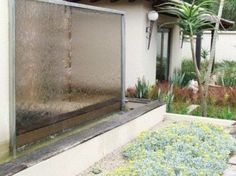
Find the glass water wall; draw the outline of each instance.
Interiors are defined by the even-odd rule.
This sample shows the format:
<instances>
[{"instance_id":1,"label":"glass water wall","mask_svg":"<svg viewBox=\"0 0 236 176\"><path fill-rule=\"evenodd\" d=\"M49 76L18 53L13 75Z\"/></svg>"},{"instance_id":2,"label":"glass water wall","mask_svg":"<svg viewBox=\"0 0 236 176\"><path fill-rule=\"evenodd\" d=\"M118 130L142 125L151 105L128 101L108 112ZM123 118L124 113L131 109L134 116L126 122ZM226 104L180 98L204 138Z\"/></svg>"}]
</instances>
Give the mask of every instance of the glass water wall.
<instances>
[{"instance_id":1,"label":"glass water wall","mask_svg":"<svg viewBox=\"0 0 236 176\"><path fill-rule=\"evenodd\" d=\"M112 13L101 12L70 6L61 5L33 0L16 0L16 56L15 60L16 66L16 120L17 142L18 146L35 141L46 136L84 123L97 118L107 113L117 110L121 107L121 53L121 15Z\"/></svg>"}]
</instances>

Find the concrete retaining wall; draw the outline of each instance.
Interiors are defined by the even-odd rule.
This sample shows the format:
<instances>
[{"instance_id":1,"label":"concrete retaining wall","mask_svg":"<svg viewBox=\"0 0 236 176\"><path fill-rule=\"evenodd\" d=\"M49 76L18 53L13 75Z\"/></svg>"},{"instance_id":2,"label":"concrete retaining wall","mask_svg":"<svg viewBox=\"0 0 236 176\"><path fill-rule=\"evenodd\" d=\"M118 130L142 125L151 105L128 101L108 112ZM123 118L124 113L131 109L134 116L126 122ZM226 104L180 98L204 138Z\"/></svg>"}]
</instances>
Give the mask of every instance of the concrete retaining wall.
<instances>
[{"instance_id":1,"label":"concrete retaining wall","mask_svg":"<svg viewBox=\"0 0 236 176\"><path fill-rule=\"evenodd\" d=\"M141 116L136 119L105 133L94 138L82 144L75 147L55 156L37 164L27 169L15 174L15 176L44 176L48 175L65 176L76 175L95 163L111 152L129 142L133 139L137 137L142 131L146 131L154 126L158 123L162 121L166 110L166 106L161 106Z\"/></svg>"}]
</instances>

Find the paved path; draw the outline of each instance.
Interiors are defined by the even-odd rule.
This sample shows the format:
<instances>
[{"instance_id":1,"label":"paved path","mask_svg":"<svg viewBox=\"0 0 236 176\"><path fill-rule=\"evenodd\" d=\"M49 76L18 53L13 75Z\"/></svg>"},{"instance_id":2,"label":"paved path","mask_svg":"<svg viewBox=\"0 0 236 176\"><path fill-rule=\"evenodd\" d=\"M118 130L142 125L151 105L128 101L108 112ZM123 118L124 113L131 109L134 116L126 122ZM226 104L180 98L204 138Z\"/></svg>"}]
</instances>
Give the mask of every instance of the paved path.
<instances>
[{"instance_id":1,"label":"paved path","mask_svg":"<svg viewBox=\"0 0 236 176\"><path fill-rule=\"evenodd\" d=\"M236 155L234 155L229 159L228 164L229 166L227 170L225 171L223 176L236 176ZM236 137L236 124L233 124L230 128L230 133L235 139Z\"/></svg>"}]
</instances>

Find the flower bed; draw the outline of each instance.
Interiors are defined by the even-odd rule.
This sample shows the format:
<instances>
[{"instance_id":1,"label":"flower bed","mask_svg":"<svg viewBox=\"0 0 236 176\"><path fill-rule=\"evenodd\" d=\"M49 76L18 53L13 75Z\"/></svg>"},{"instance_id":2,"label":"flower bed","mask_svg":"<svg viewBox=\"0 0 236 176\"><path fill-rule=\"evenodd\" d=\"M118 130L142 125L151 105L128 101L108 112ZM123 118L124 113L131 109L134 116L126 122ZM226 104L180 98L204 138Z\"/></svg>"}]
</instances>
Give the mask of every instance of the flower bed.
<instances>
[{"instance_id":1,"label":"flower bed","mask_svg":"<svg viewBox=\"0 0 236 176\"><path fill-rule=\"evenodd\" d=\"M122 153L126 160L128 160L128 164L113 171L115 172L108 174L114 176L154 176L159 175L163 176L176 175L186 175L197 176L206 175L210 176L221 175L227 167L227 161L231 152L236 151L235 141L222 127L194 122L192 123L185 123L173 124L159 130L142 133L139 138L132 143L125 147Z\"/></svg>"}]
</instances>

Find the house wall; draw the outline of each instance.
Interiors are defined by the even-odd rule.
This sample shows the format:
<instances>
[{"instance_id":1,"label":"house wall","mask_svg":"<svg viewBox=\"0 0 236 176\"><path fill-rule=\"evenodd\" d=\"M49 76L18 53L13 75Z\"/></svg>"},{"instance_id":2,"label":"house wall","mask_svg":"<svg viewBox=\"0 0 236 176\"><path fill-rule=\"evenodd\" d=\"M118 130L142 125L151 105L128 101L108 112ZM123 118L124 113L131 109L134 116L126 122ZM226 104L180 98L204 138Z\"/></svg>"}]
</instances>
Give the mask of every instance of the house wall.
<instances>
[{"instance_id":1,"label":"house wall","mask_svg":"<svg viewBox=\"0 0 236 176\"><path fill-rule=\"evenodd\" d=\"M153 30L152 41L150 50L147 50L147 43L148 41L146 32L146 28L149 24L147 18L147 12L151 10L151 6L150 2L140 0L130 3L126 1L119 1L111 4L109 0L104 0L94 3L90 3L86 0L80 1L81 3L110 8L121 10L126 12L126 59L126 87L134 86L138 78L144 76L146 80L148 80L150 84L155 84L155 68L156 46L156 24Z\"/></svg>"},{"instance_id":2,"label":"house wall","mask_svg":"<svg viewBox=\"0 0 236 176\"><path fill-rule=\"evenodd\" d=\"M179 27L175 25L172 29L171 37L170 60L170 64L169 73L170 77L171 77L176 69L180 69L181 68L182 56L182 51L183 53L181 46L181 42L180 29Z\"/></svg>"},{"instance_id":3,"label":"house wall","mask_svg":"<svg viewBox=\"0 0 236 176\"><path fill-rule=\"evenodd\" d=\"M9 54L8 49L9 43L8 38L9 34L8 29L8 1L4 0L0 0L0 52L0 58L1 62L0 67L0 159L5 155L8 153L9 145Z\"/></svg>"},{"instance_id":4,"label":"house wall","mask_svg":"<svg viewBox=\"0 0 236 176\"><path fill-rule=\"evenodd\" d=\"M219 35L216 42L216 61L229 60L235 60L236 62L236 31L228 31L226 32L219 32ZM203 36L202 43L202 48L209 50L210 50L211 33L209 32L205 32ZM190 44L189 41L185 41L183 47L183 58L191 58Z\"/></svg>"}]
</instances>

